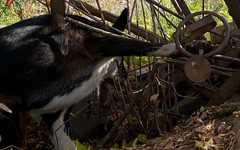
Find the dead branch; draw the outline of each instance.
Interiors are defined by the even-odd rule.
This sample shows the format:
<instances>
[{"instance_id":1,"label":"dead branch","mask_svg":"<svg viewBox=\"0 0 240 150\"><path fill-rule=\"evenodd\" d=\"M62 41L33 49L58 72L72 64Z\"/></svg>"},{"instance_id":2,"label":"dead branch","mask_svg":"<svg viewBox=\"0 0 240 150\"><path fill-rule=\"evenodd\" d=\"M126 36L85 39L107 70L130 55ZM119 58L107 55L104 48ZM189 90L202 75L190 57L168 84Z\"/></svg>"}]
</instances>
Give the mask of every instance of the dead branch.
<instances>
[{"instance_id":1,"label":"dead branch","mask_svg":"<svg viewBox=\"0 0 240 150\"><path fill-rule=\"evenodd\" d=\"M154 39L156 35L152 32L148 30L136 25L137 24L131 23L131 32L145 39L147 39L151 42L154 42ZM98 10L92 6L84 2L80 2L79 0L71 0L72 3L77 7L86 13L88 13L88 12L97 17L101 18L101 14L99 10ZM111 13L106 11L102 11L102 12L104 19L112 23L116 21L118 17L115 15ZM158 36L157 37L158 41L164 41L162 37ZM127 30L127 27L126 28Z\"/></svg>"}]
</instances>

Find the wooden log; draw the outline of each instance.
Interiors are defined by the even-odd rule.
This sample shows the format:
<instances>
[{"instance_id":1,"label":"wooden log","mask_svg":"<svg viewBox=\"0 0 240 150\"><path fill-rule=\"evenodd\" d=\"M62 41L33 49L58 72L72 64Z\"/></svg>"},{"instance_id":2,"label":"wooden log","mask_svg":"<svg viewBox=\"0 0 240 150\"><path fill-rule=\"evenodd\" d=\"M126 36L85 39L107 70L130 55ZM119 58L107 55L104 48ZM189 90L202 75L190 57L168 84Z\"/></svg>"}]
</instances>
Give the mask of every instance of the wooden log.
<instances>
[{"instance_id":1,"label":"wooden log","mask_svg":"<svg viewBox=\"0 0 240 150\"><path fill-rule=\"evenodd\" d=\"M224 103L224 102L235 94L240 93L240 70L237 71L237 72L232 75L232 77L231 77L226 81L225 82L223 85L214 92L210 100L209 101L208 105L210 106L215 105L219 105Z\"/></svg>"},{"instance_id":2,"label":"wooden log","mask_svg":"<svg viewBox=\"0 0 240 150\"><path fill-rule=\"evenodd\" d=\"M191 34L191 35L185 39L185 44L188 43L192 42L192 41L197 39L202 36L206 33L210 31L212 29L217 25L216 21L214 20L212 16L209 15L187 26L187 28L183 29L182 34L192 33Z\"/></svg>"},{"instance_id":3,"label":"wooden log","mask_svg":"<svg viewBox=\"0 0 240 150\"><path fill-rule=\"evenodd\" d=\"M214 32L217 32L221 34L222 35L224 35L225 29L226 28L222 25L223 26L218 26L214 29L212 30L214 31L210 34L211 40L211 42L214 44L218 44L222 43L223 39L223 36L219 36L213 33ZM240 35L240 31L239 30L235 24L236 23L230 22L229 25L231 29L231 36L232 36L236 37Z\"/></svg>"}]
</instances>

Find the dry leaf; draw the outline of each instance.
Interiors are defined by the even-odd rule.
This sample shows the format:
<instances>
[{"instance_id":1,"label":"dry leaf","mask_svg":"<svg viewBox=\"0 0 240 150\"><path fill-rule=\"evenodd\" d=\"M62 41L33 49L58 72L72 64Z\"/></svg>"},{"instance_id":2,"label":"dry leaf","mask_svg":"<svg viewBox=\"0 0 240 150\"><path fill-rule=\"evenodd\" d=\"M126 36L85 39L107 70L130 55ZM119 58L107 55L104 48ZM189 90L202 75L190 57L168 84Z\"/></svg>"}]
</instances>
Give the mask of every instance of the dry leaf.
<instances>
[{"instance_id":1,"label":"dry leaf","mask_svg":"<svg viewBox=\"0 0 240 150\"><path fill-rule=\"evenodd\" d=\"M204 143L203 141L195 141L195 146L196 148L200 148L203 149L205 144Z\"/></svg>"},{"instance_id":2,"label":"dry leaf","mask_svg":"<svg viewBox=\"0 0 240 150\"><path fill-rule=\"evenodd\" d=\"M217 148L217 146L213 143L213 139L211 137L205 144L204 148L207 149L212 148L210 147Z\"/></svg>"},{"instance_id":3,"label":"dry leaf","mask_svg":"<svg viewBox=\"0 0 240 150\"><path fill-rule=\"evenodd\" d=\"M167 144L164 148L164 150L168 150L173 148L174 145L173 142L171 142Z\"/></svg>"},{"instance_id":4,"label":"dry leaf","mask_svg":"<svg viewBox=\"0 0 240 150\"><path fill-rule=\"evenodd\" d=\"M155 94L151 96L150 99L151 102L157 102L159 94Z\"/></svg>"}]
</instances>

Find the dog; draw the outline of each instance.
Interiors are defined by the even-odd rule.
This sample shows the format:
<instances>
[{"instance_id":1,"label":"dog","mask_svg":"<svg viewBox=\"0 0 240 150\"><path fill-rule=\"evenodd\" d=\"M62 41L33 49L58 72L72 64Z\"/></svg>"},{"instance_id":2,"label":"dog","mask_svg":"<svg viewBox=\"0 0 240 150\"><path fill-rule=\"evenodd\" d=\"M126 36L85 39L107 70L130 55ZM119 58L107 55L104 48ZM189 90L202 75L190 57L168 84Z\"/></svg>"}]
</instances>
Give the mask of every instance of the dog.
<instances>
[{"instance_id":1,"label":"dog","mask_svg":"<svg viewBox=\"0 0 240 150\"><path fill-rule=\"evenodd\" d=\"M91 21L81 17L73 15L51 14L39 16L25 20L19 22L1 29L0 32L0 103L4 104L10 111L0 110L0 133L1 137L0 144L0 149L10 145L19 145L21 141L21 134L18 132L20 128L19 122L20 112L28 112L36 114L42 114L43 119L49 127L51 134L51 139L56 148L62 150L67 148L71 149L75 149L75 144L69 137L65 128L64 121L68 112L68 108L77 103L90 94L104 79L108 72L110 66L118 57L135 55L138 56L159 56L168 57L173 54L178 54L175 43L165 44L154 44L141 41L135 39L125 38L114 33L110 34L107 32L100 32L96 23L90 28L86 26L81 26L73 21L84 23Z\"/></svg>"}]
</instances>

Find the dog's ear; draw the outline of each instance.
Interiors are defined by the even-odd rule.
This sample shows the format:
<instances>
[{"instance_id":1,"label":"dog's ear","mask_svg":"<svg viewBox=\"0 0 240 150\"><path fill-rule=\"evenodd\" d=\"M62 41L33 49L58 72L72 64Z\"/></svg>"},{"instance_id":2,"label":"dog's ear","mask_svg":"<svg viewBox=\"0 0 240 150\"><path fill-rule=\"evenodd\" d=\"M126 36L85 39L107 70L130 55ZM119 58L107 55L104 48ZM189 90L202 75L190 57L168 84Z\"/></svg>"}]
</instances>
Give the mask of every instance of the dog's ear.
<instances>
[{"instance_id":1,"label":"dog's ear","mask_svg":"<svg viewBox=\"0 0 240 150\"><path fill-rule=\"evenodd\" d=\"M121 14L115 22L113 26L115 28L121 31L123 31L125 29L128 19L129 12L127 8L125 8L122 12Z\"/></svg>"},{"instance_id":2,"label":"dog's ear","mask_svg":"<svg viewBox=\"0 0 240 150\"><path fill-rule=\"evenodd\" d=\"M66 9L65 0L51 0L50 3L51 13L53 14L64 15L66 11Z\"/></svg>"}]
</instances>

